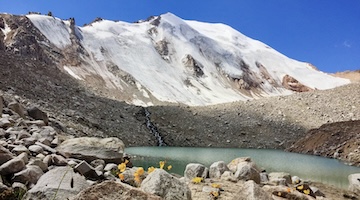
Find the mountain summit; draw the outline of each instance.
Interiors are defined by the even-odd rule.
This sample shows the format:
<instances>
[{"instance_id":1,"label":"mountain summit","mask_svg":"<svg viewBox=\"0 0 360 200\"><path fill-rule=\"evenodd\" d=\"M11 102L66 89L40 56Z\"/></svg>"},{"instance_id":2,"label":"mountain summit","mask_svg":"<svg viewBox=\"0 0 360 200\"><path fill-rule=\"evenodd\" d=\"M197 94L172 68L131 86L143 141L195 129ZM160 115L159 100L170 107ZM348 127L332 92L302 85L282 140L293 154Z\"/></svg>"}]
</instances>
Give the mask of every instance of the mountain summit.
<instances>
[{"instance_id":1,"label":"mountain summit","mask_svg":"<svg viewBox=\"0 0 360 200\"><path fill-rule=\"evenodd\" d=\"M316 70L310 64L290 59L263 43L248 37L228 26L223 24L213 24L194 21L184 20L170 13L160 15L135 23L117 22L99 19L90 24L83 27L75 26L75 19L63 20L50 16L32 14L24 16L0 15L0 49L26 54L45 61L54 63L63 71L104 96L134 104L147 106L168 103L179 103L193 106L214 104L246 100L278 95L286 95L299 92L328 89L349 83L348 79L336 78Z\"/></svg>"}]
</instances>

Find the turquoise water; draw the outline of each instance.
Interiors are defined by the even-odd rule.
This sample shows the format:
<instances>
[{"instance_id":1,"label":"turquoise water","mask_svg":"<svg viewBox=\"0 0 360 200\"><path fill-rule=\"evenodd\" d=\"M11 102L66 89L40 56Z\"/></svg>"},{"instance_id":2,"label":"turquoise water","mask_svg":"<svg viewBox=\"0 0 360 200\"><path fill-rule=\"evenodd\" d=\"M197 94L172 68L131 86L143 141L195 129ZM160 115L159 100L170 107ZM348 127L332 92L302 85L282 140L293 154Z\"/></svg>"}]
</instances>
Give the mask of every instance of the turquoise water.
<instances>
[{"instance_id":1,"label":"turquoise water","mask_svg":"<svg viewBox=\"0 0 360 200\"><path fill-rule=\"evenodd\" d=\"M135 166L142 166L146 169L150 166L158 167L158 162L161 160L165 160L168 164L173 166L170 172L176 173L182 176L185 168L188 163L201 163L208 167L214 162L221 161L228 163L235 158L242 157L251 157L254 162L261 168L266 170L268 172L289 172L292 176L296 175L303 179L320 182L333 185L338 187L345 188L348 186L348 182L347 178L349 174L356 173L360 173L360 168L346 165L334 159L325 158L317 156L308 155L286 152L279 150L257 149L216 148L203 148L181 147L131 147L125 149L125 152L132 155L138 155L131 160Z\"/></svg>"}]
</instances>

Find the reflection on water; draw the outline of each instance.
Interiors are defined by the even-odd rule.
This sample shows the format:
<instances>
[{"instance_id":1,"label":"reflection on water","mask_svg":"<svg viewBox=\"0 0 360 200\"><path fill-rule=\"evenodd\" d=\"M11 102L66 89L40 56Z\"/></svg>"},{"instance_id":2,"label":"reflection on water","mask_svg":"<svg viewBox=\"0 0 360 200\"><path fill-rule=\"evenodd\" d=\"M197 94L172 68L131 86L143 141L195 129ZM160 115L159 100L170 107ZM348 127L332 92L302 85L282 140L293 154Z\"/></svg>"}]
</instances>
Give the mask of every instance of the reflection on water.
<instances>
[{"instance_id":1,"label":"reflection on water","mask_svg":"<svg viewBox=\"0 0 360 200\"><path fill-rule=\"evenodd\" d=\"M140 156L132 160L132 161L135 166L142 166L146 169L150 166L158 167L158 162L161 160L165 160L174 167L171 172L183 175L185 167L188 163L201 163L208 167L214 162L219 161L223 161L229 163L232 159L240 157L251 157L254 162L260 167L264 169L268 172L289 172L292 176L296 175L303 179L321 182L334 185L339 187L346 188L348 185L347 175L354 173L360 173L360 168L346 165L334 159L330 159L317 156L306 155L286 152L278 150L258 149L245 149L223 148L201 148L179 147L131 147L124 149L126 153Z\"/></svg>"}]
</instances>

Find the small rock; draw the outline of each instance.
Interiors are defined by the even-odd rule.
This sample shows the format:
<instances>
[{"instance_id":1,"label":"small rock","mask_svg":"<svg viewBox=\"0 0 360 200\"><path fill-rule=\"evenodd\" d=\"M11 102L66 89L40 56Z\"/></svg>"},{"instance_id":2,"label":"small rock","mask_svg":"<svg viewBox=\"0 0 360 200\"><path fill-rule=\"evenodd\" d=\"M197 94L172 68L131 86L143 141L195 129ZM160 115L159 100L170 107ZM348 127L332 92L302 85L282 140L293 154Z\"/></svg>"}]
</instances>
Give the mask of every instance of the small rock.
<instances>
[{"instance_id":1,"label":"small rock","mask_svg":"<svg viewBox=\"0 0 360 200\"><path fill-rule=\"evenodd\" d=\"M37 145L32 145L28 147L29 151L36 154L36 155L43 152L43 148L41 146Z\"/></svg>"},{"instance_id":2,"label":"small rock","mask_svg":"<svg viewBox=\"0 0 360 200\"><path fill-rule=\"evenodd\" d=\"M19 103L14 101L8 104L8 108L10 109L19 115L20 117L25 118L25 111L24 107Z\"/></svg>"},{"instance_id":3,"label":"small rock","mask_svg":"<svg viewBox=\"0 0 360 200\"><path fill-rule=\"evenodd\" d=\"M113 163L110 163L106 164L106 165L104 169L104 171L108 171L115 170L118 168L118 165Z\"/></svg>"},{"instance_id":4,"label":"small rock","mask_svg":"<svg viewBox=\"0 0 360 200\"><path fill-rule=\"evenodd\" d=\"M16 145L18 146L15 146L12 150L13 153L17 155L22 154L20 153L25 153L30 154L30 152L25 146L21 145Z\"/></svg>"},{"instance_id":5,"label":"small rock","mask_svg":"<svg viewBox=\"0 0 360 200\"><path fill-rule=\"evenodd\" d=\"M41 110L37 107L34 106L30 108L27 111L28 115L34 119L37 120L43 120L46 125L48 125L48 121L49 122L47 114Z\"/></svg>"},{"instance_id":6,"label":"small rock","mask_svg":"<svg viewBox=\"0 0 360 200\"><path fill-rule=\"evenodd\" d=\"M44 172L48 171L48 167L42 160L38 159L31 159L29 163L28 162L28 166L34 165L40 167L43 172Z\"/></svg>"},{"instance_id":7,"label":"small rock","mask_svg":"<svg viewBox=\"0 0 360 200\"><path fill-rule=\"evenodd\" d=\"M99 174L98 174L94 168L85 161L82 161L82 162L75 166L74 169L77 173L78 172L86 177L91 180L99 180L100 178Z\"/></svg>"},{"instance_id":8,"label":"small rock","mask_svg":"<svg viewBox=\"0 0 360 200\"><path fill-rule=\"evenodd\" d=\"M0 145L0 165L1 165L6 162L14 158L14 157L10 151L4 147Z\"/></svg>"},{"instance_id":9,"label":"small rock","mask_svg":"<svg viewBox=\"0 0 360 200\"><path fill-rule=\"evenodd\" d=\"M4 128L5 129L11 126L13 124L6 118L0 118L0 128Z\"/></svg>"},{"instance_id":10,"label":"small rock","mask_svg":"<svg viewBox=\"0 0 360 200\"><path fill-rule=\"evenodd\" d=\"M65 158L60 155L52 154L52 164L56 166L66 166L67 164L67 162Z\"/></svg>"},{"instance_id":11,"label":"small rock","mask_svg":"<svg viewBox=\"0 0 360 200\"><path fill-rule=\"evenodd\" d=\"M39 178L44 174L42 169L39 167L35 165L32 165L28 166L23 170L14 174L13 179L13 181L18 182L25 184L31 183L32 184L36 184Z\"/></svg>"},{"instance_id":12,"label":"small rock","mask_svg":"<svg viewBox=\"0 0 360 200\"><path fill-rule=\"evenodd\" d=\"M8 161L0 166L0 174L3 175L8 175L19 172L25 168L25 162L20 158L17 157L13 159Z\"/></svg>"}]
</instances>

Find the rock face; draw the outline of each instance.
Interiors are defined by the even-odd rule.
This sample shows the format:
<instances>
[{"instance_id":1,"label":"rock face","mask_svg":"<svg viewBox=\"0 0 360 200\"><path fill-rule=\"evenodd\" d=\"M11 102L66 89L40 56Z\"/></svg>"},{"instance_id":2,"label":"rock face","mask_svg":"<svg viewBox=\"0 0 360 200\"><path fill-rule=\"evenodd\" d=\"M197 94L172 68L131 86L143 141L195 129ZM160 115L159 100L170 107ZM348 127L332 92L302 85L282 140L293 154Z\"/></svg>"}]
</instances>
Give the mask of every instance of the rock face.
<instances>
[{"instance_id":1,"label":"rock face","mask_svg":"<svg viewBox=\"0 0 360 200\"><path fill-rule=\"evenodd\" d=\"M148 193L157 195L161 197L166 200L171 200L175 199L184 200L190 200L191 198L191 192L185 182L180 181L180 180L166 172L165 170L160 169L156 169L156 170L149 174L143 181L140 188L144 191Z\"/></svg>"},{"instance_id":2,"label":"rock face","mask_svg":"<svg viewBox=\"0 0 360 200\"><path fill-rule=\"evenodd\" d=\"M25 197L26 200L34 199L43 200L54 199L59 200L63 200L76 195L82 190L90 186L89 185L84 177L74 172L72 168L68 167L58 167L49 171L42 176L41 177L33 188L29 190ZM70 183L73 182L73 184Z\"/></svg>"},{"instance_id":3,"label":"rock face","mask_svg":"<svg viewBox=\"0 0 360 200\"><path fill-rule=\"evenodd\" d=\"M101 159L108 163L112 162L117 164L121 163L123 159L124 143L120 139L116 138L104 138L106 139L91 137L93 138L84 137L80 138L69 139L60 144L57 149L60 153L66 157L70 157L79 159L87 161L89 163L97 159Z\"/></svg>"},{"instance_id":4,"label":"rock face","mask_svg":"<svg viewBox=\"0 0 360 200\"><path fill-rule=\"evenodd\" d=\"M195 163L189 163L186 167L184 173L185 180L186 179L190 180L196 177L206 178L208 176L208 172L209 172L208 168L201 164Z\"/></svg>"},{"instance_id":5,"label":"rock face","mask_svg":"<svg viewBox=\"0 0 360 200\"><path fill-rule=\"evenodd\" d=\"M283 86L287 89L297 92L306 92L311 91L311 88L308 87L302 84L297 80L289 75L285 75L283 78L282 83Z\"/></svg>"},{"instance_id":6,"label":"rock face","mask_svg":"<svg viewBox=\"0 0 360 200\"><path fill-rule=\"evenodd\" d=\"M360 152L358 148L360 144L360 136L359 132L360 128L360 120L355 120L351 121L340 122L325 124L319 127L320 128L313 129L307 132L305 137L301 139L294 144L289 148L287 150L294 152L319 155L326 157L336 158L360 167Z\"/></svg>"},{"instance_id":7,"label":"rock face","mask_svg":"<svg viewBox=\"0 0 360 200\"><path fill-rule=\"evenodd\" d=\"M108 181L106 181L99 184L97 184L86 189L82 191L71 200L99 200L97 199L106 200L131 200L129 199L136 200L161 200L162 198L158 196L147 193L143 191L120 182Z\"/></svg>"}]
</instances>

